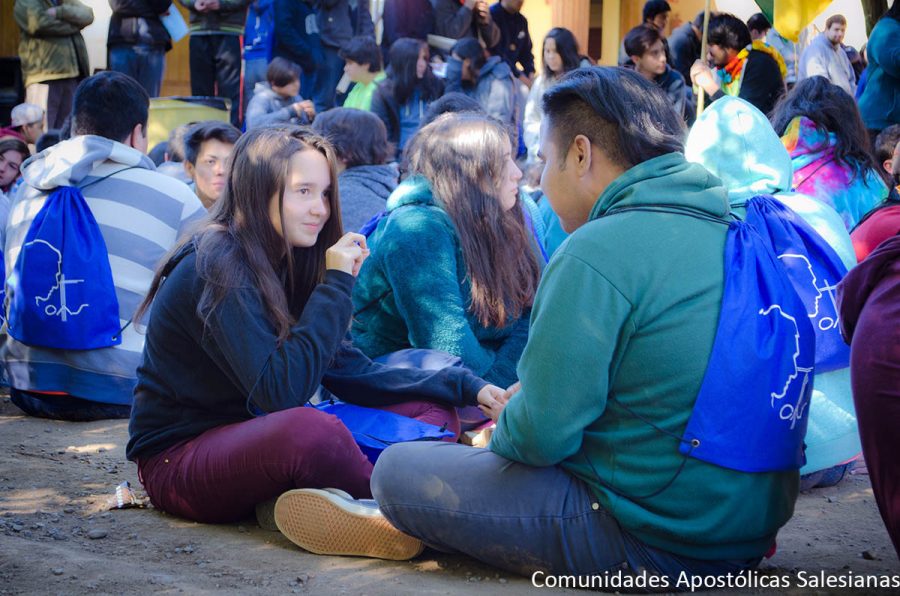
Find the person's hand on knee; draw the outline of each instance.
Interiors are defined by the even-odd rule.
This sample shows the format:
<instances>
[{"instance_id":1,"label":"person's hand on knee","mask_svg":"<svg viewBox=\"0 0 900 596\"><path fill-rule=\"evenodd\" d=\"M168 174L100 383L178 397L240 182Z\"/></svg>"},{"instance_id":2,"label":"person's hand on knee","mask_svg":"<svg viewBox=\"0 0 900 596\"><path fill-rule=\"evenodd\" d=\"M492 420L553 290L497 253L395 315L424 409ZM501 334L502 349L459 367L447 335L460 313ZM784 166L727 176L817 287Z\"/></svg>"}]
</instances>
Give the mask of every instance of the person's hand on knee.
<instances>
[{"instance_id":1,"label":"person's hand on knee","mask_svg":"<svg viewBox=\"0 0 900 596\"><path fill-rule=\"evenodd\" d=\"M506 392L501 388L491 384L488 384L480 390L477 396L478 406L481 411L495 422L497 421L507 402Z\"/></svg>"}]
</instances>

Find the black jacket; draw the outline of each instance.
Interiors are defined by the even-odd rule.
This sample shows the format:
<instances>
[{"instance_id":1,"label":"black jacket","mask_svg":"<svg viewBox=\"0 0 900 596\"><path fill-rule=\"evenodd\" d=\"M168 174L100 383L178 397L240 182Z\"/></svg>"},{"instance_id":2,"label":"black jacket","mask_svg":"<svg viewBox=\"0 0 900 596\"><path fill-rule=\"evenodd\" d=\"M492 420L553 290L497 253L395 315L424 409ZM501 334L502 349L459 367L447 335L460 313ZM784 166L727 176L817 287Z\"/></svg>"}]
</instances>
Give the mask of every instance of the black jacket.
<instances>
[{"instance_id":1,"label":"black jacket","mask_svg":"<svg viewBox=\"0 0 900 596\"><path fill-rule=\"evenodd\" d=\"M386 56L391 44L398 39L408 37L425 41L428 34L433 33L435 24L434 10L430 0L391 0L385 3L382 19L384 28L382 42L383 51Z\"/></svg>"},{"instance_id":2,"label":"black jacket","mask_svg":"<svg viewBox=\"0 0 900 596\"><path fill-rule=\"evenodd\" d=\"M491 19L486 23L481 23L474 11L464 6L457 0L431 0L435 13L435 34L458 40L467 37L481 38L487 48L495 47L499 43L501 34L498 26Z\"/></svg>"},{"instance_id":3,"label":"black jacket","mask_svg":"<svg viewBox=\"0 0 900 596\"><path fill-rule=\"evenodd\" d=\"M517 78L523 74L529 76L535 72L532 40L528 28L527 19L520 13L511 14L504 9L499 2L490 7L492 18L501 31L500 43L490 49L491 53L504 59L512 70L513 75Z\"/></svg>"},{"instance_id":4,"label":"black jacket","mask_svg":"<svg viewBox=\"0 0 900 596\"><path fill-rule=\"evenodd\" d=\"M696 60L700 58L701 48L701 41L694 32L690 22L682 25L674 30L668 40L671 56L670 66L681 74L685 81L690 81L690 69Z\"/></svg>"},{"instance_id":5,"label":"black jacket","mask_svg":"<svg viewBox=\"0 0 900 596\"><path fill-rule=\"evenodd\" d=\"M178 10L172 5L171 0L109 0L109 4L113 12L110 19L107 46L112 47L122 45L141 45L164 48L167 52L172 46L170 36L160 20L160 15L168 10Z\"/></svg>"},{"instance_id":6,"label":"black jacket","mask_svg":"<svg viewBox=\"0 0 900 596\"><path fill-rule=\"evenodd\" d=\"M324 62L324 54L316 20L316 14L309 2L298 0L275 0L273 7L275 12L275 42L274 55L287 59L297 64L308 74L315 72L318 64ZM308 93L309 89L303 92Z\"/></svg>"},{"instance_id":7,"label":"black jacket","mask_svg":"<svg viewBox=\"0 0 900 596\"><path fill-rule=\"evenodd\" d=\"M783 80L778 63L772 56L757 50L751 50L744 66L738 97L747 101L759 109L762 113L767 115L772 111L777 100L784 93L785 89ZM711 99L715 100L724 96L724 92L720 89Z\"/></svg>"},{"instance_id":8,"label":"black jacket","mask_svg":"<svg viewBox=\"0 0 900 596\"><path fill-rule=\"evenodd\" d=\"M342 400L365 406L388 405L422 398L455 406L472 405L485 382L466 369L453 367L435 371L393 368L374 363L346 340L353 307L350 297L355 278L340 271L327 271L323 282L313 290L288 338L279 344L256 287L248 284L230 291L208 318L206 325L196 311L203 285L197 270L196 253L189 253L174 267L155 298L147 330L143 360L137 371L138 380L132 409L126 455L130 460L143 459L219 426L251 419L256 415L302 406L313 396L320 384Z\"/></svg>"}]
</instances>

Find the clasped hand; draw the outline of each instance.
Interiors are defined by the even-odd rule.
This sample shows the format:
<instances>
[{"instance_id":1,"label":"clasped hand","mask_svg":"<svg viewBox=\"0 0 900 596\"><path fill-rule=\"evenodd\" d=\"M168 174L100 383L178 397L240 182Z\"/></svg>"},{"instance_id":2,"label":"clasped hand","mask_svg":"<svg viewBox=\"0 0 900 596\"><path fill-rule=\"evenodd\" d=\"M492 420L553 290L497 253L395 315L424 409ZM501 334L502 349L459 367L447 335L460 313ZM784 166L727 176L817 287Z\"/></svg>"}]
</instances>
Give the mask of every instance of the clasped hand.
<instances>
[{"instance_id":1,"label":"clasped hand","mask_svg":"<svg viewBox=\"0 0 900 596\"><path fill-rule=\"evenodd\" d=\"M326 269L339 270L357 277L363 263L370 253L367 244L366 237L360 234L351 232L344 235L340 240L327 250L325 255Z\"/></svg>"},{"instance_id":2,"label":"clasped hand","mask_svg":"<svg viewBox=\"0 0 900 596\"><path fill-rule=\"evenodd\" d=\"M521 383L517 382L505 390L491 384L486 385L478 394L477 398L479 410L496 423L511 397L521 389Z\"/></svg>"}]
</instances>

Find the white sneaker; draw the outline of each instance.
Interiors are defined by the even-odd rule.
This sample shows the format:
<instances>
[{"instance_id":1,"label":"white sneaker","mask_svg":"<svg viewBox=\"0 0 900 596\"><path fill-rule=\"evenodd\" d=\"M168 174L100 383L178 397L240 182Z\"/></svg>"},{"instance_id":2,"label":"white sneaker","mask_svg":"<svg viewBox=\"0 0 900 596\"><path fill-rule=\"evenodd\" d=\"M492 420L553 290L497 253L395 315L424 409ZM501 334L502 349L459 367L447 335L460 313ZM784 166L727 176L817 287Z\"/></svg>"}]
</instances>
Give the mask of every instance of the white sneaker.
<instances>
[{"instance_id":1,"label":"white sneaker","mask_svg":"<svg viewBox=\"0 0 900 596\"><path fill-rule=\"evenodd\" d=\"M333 489L296 489L281 494L275 505L274 516L277 527L287 538L305 550L318 554L359 556L395 560L407 560L420 554L424 547L422 542L397 530L383 515L374 501L353 500L347 493Z\"/></svg>"}]
</instances>

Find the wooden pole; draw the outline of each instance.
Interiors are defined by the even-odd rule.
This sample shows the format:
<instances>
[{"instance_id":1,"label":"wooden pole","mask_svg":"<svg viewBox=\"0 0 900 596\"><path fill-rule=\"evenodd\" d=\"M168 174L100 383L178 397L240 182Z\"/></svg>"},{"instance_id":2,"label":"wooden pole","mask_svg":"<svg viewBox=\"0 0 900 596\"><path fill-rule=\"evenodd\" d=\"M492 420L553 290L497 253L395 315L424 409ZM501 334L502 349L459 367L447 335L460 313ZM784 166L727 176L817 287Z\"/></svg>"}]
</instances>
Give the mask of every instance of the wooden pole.
<instances>
[{"instance_id":1,"label":"wooden pole","mask_svg":"<svg viewBox=\"0 0 900 596\"><path fill-rule=\"evenodd\" d=\"M710 0L705 0L705 5L701 44L701 60L706 61L707 59L708 33L708 28L710 16ZM705 106L705 92L698 84L697 118L699 118L703 111Z\"/></svg>"}]
</instances>

